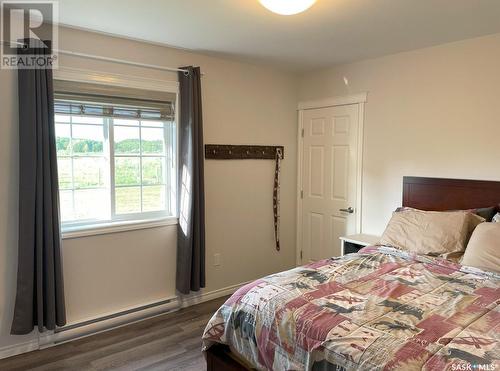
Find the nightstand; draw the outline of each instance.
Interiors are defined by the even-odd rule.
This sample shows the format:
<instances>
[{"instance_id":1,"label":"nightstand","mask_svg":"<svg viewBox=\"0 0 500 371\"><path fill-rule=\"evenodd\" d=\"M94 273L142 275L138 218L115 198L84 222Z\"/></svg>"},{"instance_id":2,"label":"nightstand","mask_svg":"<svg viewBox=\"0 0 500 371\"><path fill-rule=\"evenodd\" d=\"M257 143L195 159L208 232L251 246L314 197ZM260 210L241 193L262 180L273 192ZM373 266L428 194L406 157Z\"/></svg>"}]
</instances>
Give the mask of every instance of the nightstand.
<instances>
[{"instance_id":1,"label":"nightstand","mask_svg":"<svg viewBox=\"0 0 500 371\"><path fill-rule=\"evenodd\" d=\"M381 238L378 236L363 234L355 234L357 235L352 235L340 237L341 243L341 254L342 256L346 254L358 252L361 248L372 245L376 244Z\"/></svg>"}]
</instances>

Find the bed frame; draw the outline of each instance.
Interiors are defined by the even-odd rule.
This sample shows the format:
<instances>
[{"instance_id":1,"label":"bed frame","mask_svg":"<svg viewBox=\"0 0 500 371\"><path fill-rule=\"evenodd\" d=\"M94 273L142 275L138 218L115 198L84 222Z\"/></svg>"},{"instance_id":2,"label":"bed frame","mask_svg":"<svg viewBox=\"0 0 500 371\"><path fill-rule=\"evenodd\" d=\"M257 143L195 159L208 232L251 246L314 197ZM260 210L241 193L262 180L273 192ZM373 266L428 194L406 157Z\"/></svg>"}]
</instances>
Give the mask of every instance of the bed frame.
<instances>
[{"instance_id":1,"label":"bed frame","mask_svg":"<svg viewBox=\"0 0 500 371\"><path fill-rule=\"evenodd\" d=\"M415 208L430 211L461 210L495 206L500 204L500 181L487 181L452 179L417 177L403 177L403 195L402 206ZM235 371L250 370L230 350L228 346L220 344L216 344L206 351L207 371Z\"/></svg>"}]
</instances>

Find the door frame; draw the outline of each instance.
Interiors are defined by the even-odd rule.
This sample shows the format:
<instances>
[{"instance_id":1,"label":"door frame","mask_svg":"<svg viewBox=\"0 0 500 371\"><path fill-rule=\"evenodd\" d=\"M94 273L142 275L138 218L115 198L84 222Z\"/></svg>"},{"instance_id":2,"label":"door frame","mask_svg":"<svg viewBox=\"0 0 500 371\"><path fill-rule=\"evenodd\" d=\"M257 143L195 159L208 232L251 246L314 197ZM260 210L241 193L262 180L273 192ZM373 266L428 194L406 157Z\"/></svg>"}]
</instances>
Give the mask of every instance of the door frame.
<instances>
[{"instance_id":1,"label":"door frame","mask_svg":"<svg viewBox=\"0 0 500 371\"><path fill-rule=\"evenodd\" d=\"M364 119L365 104L367 101L367 92L357 94L335 97L312 101L303 101L298 103L298 111L297 146L298 150L297 175L297 203L296 226L296 265L302 265L302 206L303 201L302 197L303 183L302 185L303 165L303 115L305 110L333 107L347 105L358 105L359 120L358 127L357 159L356 180L356 233L362 233L361 223L362 219L362 192L363 170L364 129Z\"/></svg>"}]
</instances>

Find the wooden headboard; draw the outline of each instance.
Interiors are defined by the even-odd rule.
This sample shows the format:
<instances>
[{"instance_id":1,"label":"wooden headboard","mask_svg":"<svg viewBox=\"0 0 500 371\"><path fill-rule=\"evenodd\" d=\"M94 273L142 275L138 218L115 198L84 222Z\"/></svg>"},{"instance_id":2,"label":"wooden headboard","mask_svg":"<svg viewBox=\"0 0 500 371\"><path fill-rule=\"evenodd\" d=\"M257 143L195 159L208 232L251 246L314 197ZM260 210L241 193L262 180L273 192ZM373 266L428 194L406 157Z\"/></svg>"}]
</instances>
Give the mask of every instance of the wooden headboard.
<instances>
[{"instance_id":1,"label":"wooden headboard","mask_svg":"<svg viewBox=\"0 0 500 371\"><path fill-rule=\"evenodd\" d=\"M500 181L486 181L434 178L416 177L403 177L403 206L408 207L431 211L462 210L475 208L496 206L500 204Z\"/></svg>"}]
</instances>

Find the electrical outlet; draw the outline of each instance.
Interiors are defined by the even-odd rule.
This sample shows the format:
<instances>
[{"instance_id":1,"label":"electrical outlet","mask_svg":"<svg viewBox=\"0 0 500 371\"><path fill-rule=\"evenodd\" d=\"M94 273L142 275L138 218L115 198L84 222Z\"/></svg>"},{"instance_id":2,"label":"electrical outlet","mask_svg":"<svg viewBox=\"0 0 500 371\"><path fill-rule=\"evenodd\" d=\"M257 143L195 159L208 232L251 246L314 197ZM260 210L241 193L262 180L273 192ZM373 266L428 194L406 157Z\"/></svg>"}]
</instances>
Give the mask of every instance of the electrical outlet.
<instances>
[{"instance_id":1,"label":"electrical outlet","mask_svg":"<svg viewBox=\"0 0 500 371\"><path fill-rule=\"evenodd\" d=\"M216 266L220 266L221 264L221 257L220 253L215 253L213 256L213 265Z\"/></svg>"}]
</instances>

